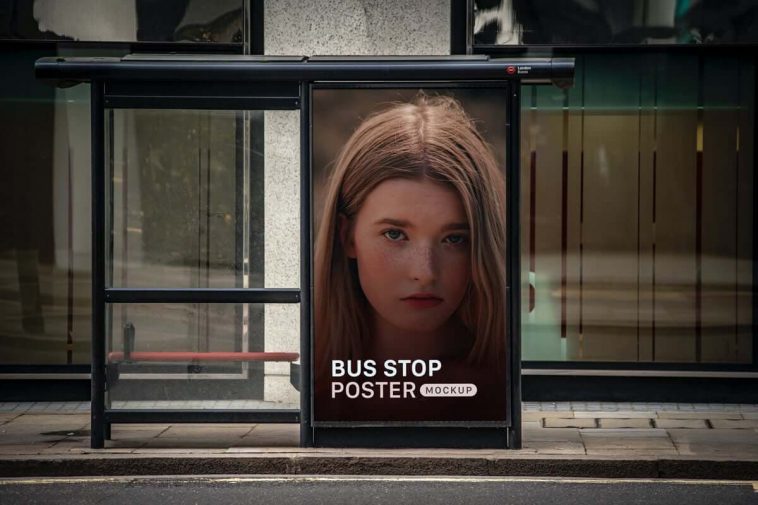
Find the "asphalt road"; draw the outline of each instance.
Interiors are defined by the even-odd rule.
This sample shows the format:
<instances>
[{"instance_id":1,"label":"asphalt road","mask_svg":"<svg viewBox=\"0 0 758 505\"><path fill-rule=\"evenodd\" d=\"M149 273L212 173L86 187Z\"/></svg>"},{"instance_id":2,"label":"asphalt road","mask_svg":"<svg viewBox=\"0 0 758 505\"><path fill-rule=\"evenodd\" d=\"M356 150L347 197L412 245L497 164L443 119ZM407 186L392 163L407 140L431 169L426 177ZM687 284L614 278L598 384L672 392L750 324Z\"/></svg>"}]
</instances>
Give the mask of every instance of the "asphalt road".
<instances>
[{"instance_id":1,"label":"asphalt road","mask_svg":"<svg viewBox=\"0 0 758 505\"><path fill-rule=\"evenodd\" d=\"M423 505L430 504L522 504L557 505L588 504L701 505L758 504L758 494L750 482L525 478L489 477L432 477L270 476L228 476L160 477L44 478L0 479L0 504L73 504L146 505L155 503L160 505L223 504L299 504L318 505L378 503Z\"/></svg>"}]
</instances>

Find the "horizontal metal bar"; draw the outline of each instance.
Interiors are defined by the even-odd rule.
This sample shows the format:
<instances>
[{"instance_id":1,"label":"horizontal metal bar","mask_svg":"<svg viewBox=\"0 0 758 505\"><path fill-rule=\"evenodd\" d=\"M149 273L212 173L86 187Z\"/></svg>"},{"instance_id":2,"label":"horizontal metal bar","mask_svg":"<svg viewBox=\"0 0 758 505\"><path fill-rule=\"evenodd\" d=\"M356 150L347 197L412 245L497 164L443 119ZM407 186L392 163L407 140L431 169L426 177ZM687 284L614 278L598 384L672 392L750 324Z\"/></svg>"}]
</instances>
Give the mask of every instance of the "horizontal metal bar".
<instances>
[{"instance_id":1,"label":"horizontal metal bar","mask_svg":"<svg viewBox=\"0 0 758 505\"><path fill-rule=\"evenodd\" d=\"M89 373L91 369L90 364L42 364L28 363L26 364L0 364L0 373L15 374L60 374ZM1 338L6 335L0 335Z\"/></svg>"},{"instance_id":2,"label":"horizontal metal bar","mask_svg":"<svg viewBox=\"0 0 758 505\"><path fill-rule=\"evenodd\" d=\"M258 288L230 288L224 289L202 288L178 289L163 289L159 288L147 289L115 288L107 288L105 292L105 302L110 303L300 303L300 289Z\"/></svg>"},{"instance_id":3,"label":"horizontal metal bar","mask_svg":"<svg viewBox=\"0 0 758 505\"><path fill-rule=\"evenodd\" d=\"M89 373L45 373L41 374L31 373L4 373L0 372L0 381L7 380L20 380L25 381L29 380L50 381L60 381L65 380L69 381L76 380L85 380L89 381L91 377ZM7 387L4 384L3 387Z\"/></svg>"},{"instance_id":4,"label":"horizontal metal bar","mask_svg":"<svg viewBox=\"0 0 758 505\"><path fill-rule=\"evenodd\" d=\"M271 362L293 362L299 359L299 353L291 352L198 352L176 351L139 351L126 354L122 352L112 352L108 354L108 362L116 362L126 360L132 362L191 362L196 361L219 362L248 362L252 361Z\"/></svg>"},{"instance_id":5,"label":"horizontal metal bar","mask_svg":"<svg viewBox=\"0 0 758 505\"><path fill-rule=\"evenodd\" d=\"M755 364L741 363L708 363L642 362L574 361L542 361L522 360L522 368L537 370L545 369L556 370L617 370L622 371L629 370L652 371L689 372L758 372L758 368Z\"/></svg>"},{"instance_id":6,"label":"horizontal metal bar","mask_svg":"<svg viewBox=\"0 0 758 505\"><path fill-rule=\"evenodd\" d=\"M530 79L547 83L557 79L572 79L574 72L574 58L509 58L486 60L480 58L450 57L439 59L419 58L415 59L363 58L338 59L318 58L300 61L259 61L225 55L222 60L163 59L159 60L93 57L50 57L37 60L35 70L37 77L72 83L101 79L105 81L131 80L136 81L201 81L205 82L228 81L338 81L342 80L389 81L421 80L425 81Z\"/></svg>"},{"instance_id":7,"label":"horizontal metal bar","mask_svg":"<svg viewBox=\"0 0 758 505\"><path fill-rule=\"evenodd\" d=\"M203 82L182 80L148 81L120 80L107 82L105 88L105 105L109 107L130 108L174 108L261 109L285 110L298 108L300 99L298 82L233 82L214 80L212 87Z\"/></svg>"},{"instance_id":8,"label":"horizontal metal bar","mask_svg":"<svg viewBox=\"0 0 758 505\"><path fill-rule=\"evenodd\" d=\"M295 110L299 108L299 100L295 98L283 97L256 97L234 96L215 97L211 96L106 96L104 102L105 107L109 108L136 109L206 109L229 110Z\"/></svg>"},{"instance_id":9,"label":"horizontal metal bar","mask_svg":"<svg viewBox=\"0 0 758 505\"><path fill-rule=\"evenodd\" d=\"M105 410L105 422L112 423L300 423L300 410L254 410L250 411L232 410L167 410L125 409L123 410Z\"/></svg>"},{"instance_id":10,"label":"horizontal metal bar","mask_svg":"<svg viewBox=\"0 0 758 505\"><path fill-rule=\"evenodd\" d=\"M597 377L639 377L660 378L664 377L695 378L736 378L741 379L754 378L758 378L758 372L701 371L651 370L623 370L601 369L522 369L522 375L537 376L565 376L572 377L576 376Z\"/></svg>"},{"instance_id":11,"label":"horizontal metal bar","mask_svg":"<svg viewBox=\"0 0 758 505\"><path fill-rule=\"evenodd\" d=\"M425 427L434 428L507 428L511 425L505 421L313 421L312 426L319 428L333 428L382 427L415 428Z\"/></svg>"},{"instance_id":12,"label":"horizontal metal bar","mask_svg":"<svg viewBox=\"0 0 758 505\"><path fill-rule=\"evenodd\" d=\"M345 81L317 81L312 84L312 89L316 90L327 89L416 89L422 88L431 89L461 89L474 88L495 89L500 88L503 92L507 91L508 83L504 81L472 81L460 80L462 81L442 82L408 81L398 82L371 82L359 81L355 82Z\"/></svg>"}]
</instances>

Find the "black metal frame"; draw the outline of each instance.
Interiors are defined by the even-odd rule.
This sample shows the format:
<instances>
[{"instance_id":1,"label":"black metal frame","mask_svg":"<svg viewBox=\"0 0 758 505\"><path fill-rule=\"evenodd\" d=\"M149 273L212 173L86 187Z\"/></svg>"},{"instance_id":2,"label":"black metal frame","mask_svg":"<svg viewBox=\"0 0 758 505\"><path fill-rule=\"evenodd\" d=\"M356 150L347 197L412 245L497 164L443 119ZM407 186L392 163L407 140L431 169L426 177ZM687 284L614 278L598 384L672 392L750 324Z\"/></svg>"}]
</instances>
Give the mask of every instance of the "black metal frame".
<instances>
[{"instance_id":1,"label":"black metal frame","mask_svg":"<svg viewBox=\"0 0 758 505\"><path fill-rule=\"evenodd\" d=\"M181 108L227 110L258 109L269 110L296 110L300 104L296 96L286 96L281 87L263 87L250 84L244 87L230 83L218 83L210 87L210 93L199 93L202 83L131 82L93 80L92 123L93 176L93 315L93 337L93 349L91 414L92 418L91 447L98 448L104 447L104 440L110 438L111 423L169 422L174 423L197 422L209 423L228 422L263 423L300 422L300 411L289 409L245 411L239 410L182 410L108 409L105 400L108 383L105 342L108 332L105 314L112 303L300 303L303 289L261 288L199 288L177 289L163 288L141 289L105 287L105 246L109 238L105 217L108 211L104 197L112 185L106 180L103 118L107 110L123 108L149 108L172 109Z\"/></svg>"},{"instance_id":2,"label":"black metal frame","mask_svg":"<svg viewBox=\"0 0 758 505\"><path fill-rule=\"evenodd\" d=\"M521 399L520 381L521 377L520 356L520 323L509 318L508 327L506 374L508 378L504 393L507 399L506 419L502 421L480 422L383 422L381 430L371 429L379 423L373 422L317 422L310 416L312 432L316 446L380 446L384 447L411 446L425 447L429 446L464 447L500 447L521 448L521 438L520 425ZM506 314L520 314L520 295L513 296L514 289L518 292L520 255L512 252L520 250L518 242L520 236L518 211L520 204L518 180L519 139L518 120L512 122L513 105L518 104L520 81L474 81L462 80L453 82L406 81L400 82L317 82L310 85L310 95L316 89L439 89L452 90L481 88L502 90L507 120L506 128L505 153L507 204L506 218L507 248L505 261L507 266L505 302L503 309ZM309 388L313 389L313 379L311 375Z\"/></svg>"},{"instance_id":3,"label":"black metal frame","mask_svg":"<svg viewBox=\"0 0 758 505\"><path fill-rule=\"evenodd\" d=\"M322 445L520 447L519 278L519 194L517 168L519 137L519 86L522 79L543 83L570 80L573 76L573 61L560 59L498 60L447 57L419 59L409 58L253 58L245 56L170 60L163 58L43 58L36 63L36 76L67 84L91 81L92 163L93 307L91 447L103 448L113 422L301 422L301 446ZM507 261L509 289L505 292L510 333L509 346L511 382L508 386L510 427L436 426L384 428L358 427L342 433L322 433L318 441L311 417L312 274L311 167L311 109L310 90L314 82L356 81L378 83L405 83L412 81L433 86L453 86L460 81L506 85L509 93L507 155L508 231L511 242ZM178 106L200 109L240 109L245 104L264 108L300 110L301 132L301 245L301 284L299 289L144 289L110 288L106 286L107 196L111 182L106 180L105 151L105 113L107 108L134 107L146 102L166 108ZM301 410L232 411L110 410L105 408L107 311L111 303L155 303L178 302L209 303L301 303L301 363L300 380Z\"/></svg>"},{"instance_id":4,"label":"black metal frame","mask_svg":"<svg viewBox=\"0 0 758 505\"><path fill-rule=\"evenodd\" d=\"M521 293L520 289L521 279L521 252L520 237L521 233L520 214L521 197L520 184L520 82L516 81L511 87L508 120L508 141L506 166L508 171L507 183L507 264L508 290L506 294L506 310L510 339L511 380L509 402L518 406L510 409L512 426L519 428L509 430L508 447L521 448L521 367Z\"/></svg>"}]
</instances>

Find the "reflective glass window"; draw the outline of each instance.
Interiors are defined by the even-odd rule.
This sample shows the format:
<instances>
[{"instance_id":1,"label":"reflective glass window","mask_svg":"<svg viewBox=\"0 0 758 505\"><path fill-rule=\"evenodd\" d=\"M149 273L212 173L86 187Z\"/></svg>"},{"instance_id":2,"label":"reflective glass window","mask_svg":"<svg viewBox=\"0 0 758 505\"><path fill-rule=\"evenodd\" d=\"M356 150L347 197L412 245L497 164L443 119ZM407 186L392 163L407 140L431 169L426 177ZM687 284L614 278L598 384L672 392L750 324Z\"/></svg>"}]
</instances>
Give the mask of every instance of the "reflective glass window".
<instances>
[{"instance_id":1,"label":"reflective glass window","mask_svg":"<svg viewBox=\"0 0 758 505\"><path fill-rule=\"evenodd\" d=\"M523 356L525 360L717 363L752 363L754 268L754 109L755 73L752 59L739 56L649 53L645 54L596 54L577 57L576 85L568 90L542 86L524 86L522 98L522 176Z\"/></svg>"}]
</instances>

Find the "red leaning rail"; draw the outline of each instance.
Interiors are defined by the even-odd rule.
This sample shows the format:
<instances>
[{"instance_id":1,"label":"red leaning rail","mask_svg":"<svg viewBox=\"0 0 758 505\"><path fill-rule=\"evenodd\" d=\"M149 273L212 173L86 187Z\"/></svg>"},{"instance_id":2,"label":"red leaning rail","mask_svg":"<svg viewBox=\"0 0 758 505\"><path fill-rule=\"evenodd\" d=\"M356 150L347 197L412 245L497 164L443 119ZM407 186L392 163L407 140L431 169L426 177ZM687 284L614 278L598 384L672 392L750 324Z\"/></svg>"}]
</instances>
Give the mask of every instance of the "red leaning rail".
<instances>
[{"instance_id":1,"label":"red leaning rail","mask_svg":"<svg viewBox=\"0 0 758 505\"><path fill-rule=\"evenodd\" d=\"M299 353L289 352L182 352L160 351L141 351L139 352L130 352L127 357L123 352L112 352L108 354L108 362L114 362L127 360L132 361L165 362L206 361L226 362L227 361L260 361L293 362L299 359Z\"/></svg>"}]
</instances>

